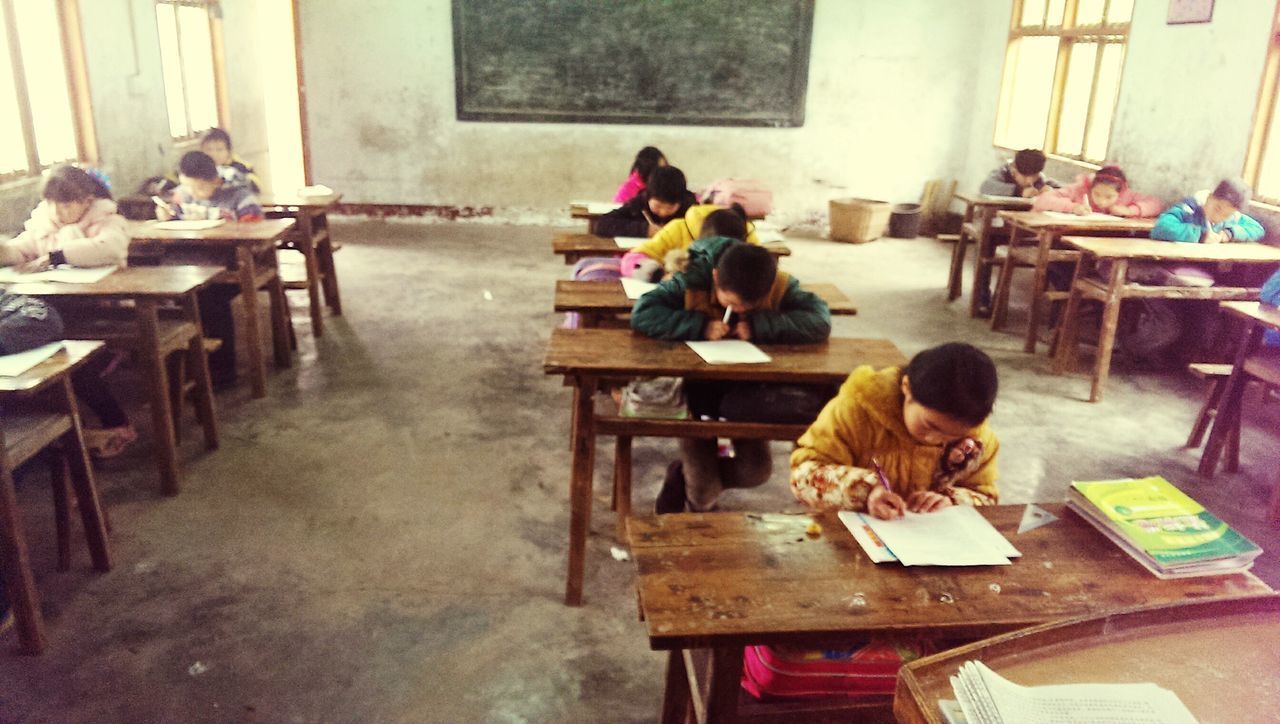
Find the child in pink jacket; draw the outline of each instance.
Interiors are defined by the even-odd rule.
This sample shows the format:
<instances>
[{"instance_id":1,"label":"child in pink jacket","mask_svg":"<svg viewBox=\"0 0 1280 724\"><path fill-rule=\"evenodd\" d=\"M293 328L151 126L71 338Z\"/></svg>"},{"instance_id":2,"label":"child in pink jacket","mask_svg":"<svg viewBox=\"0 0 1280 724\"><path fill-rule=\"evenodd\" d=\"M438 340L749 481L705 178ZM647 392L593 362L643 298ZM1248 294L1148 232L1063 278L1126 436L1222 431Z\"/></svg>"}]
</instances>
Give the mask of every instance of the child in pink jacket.
<instances>
[{"instance_id":1,"label":"child in pink jacket","mask_svg":"<svg viewBox=\"0 0 1280 724\"><path fill-rule=\"evenodd\" d=\"M1119 166L1109 165L1103 167L1093 175L1083 174L1079 175L1076 182L1064 187L1047 191L1037 196L1031 208L1035 211L1055 211L1087 215L1091 213L1102 213L1122 217L1154 218L1162 212L1166 204L1157 197L1136 192L1129 188L1125 174Z\"/></svg>"},{"instance_id":2,"label":"child in pink jacket","mask_svg":"<svg viewBox=\"0 0 1280 724\"><path fill-rule=\"evenodd\" d=\"M620 185L612 201L618 203L625 203L645 189L650 175L656 168L667 165L667 160L664 154L654 146L647 146L638 151L628 176L624 182Z\"/></svg>"},{"instance_id":3,"label":"child in pink jacket","mask_svg":"<svg viewBox=\"0 0 1280 724\"><path fill-rule=\"evenodd\" d=\"M45 267L64 264L82 267L109 266L126 266L129 241L124 217L118 213L116 204L103 184L80 168L65 165L54 168L49 174L42 191L42 200L33 211L21 234L0 246L0 265L19 267L23 270L35 271Z\"/></svg>"}]
</instances>

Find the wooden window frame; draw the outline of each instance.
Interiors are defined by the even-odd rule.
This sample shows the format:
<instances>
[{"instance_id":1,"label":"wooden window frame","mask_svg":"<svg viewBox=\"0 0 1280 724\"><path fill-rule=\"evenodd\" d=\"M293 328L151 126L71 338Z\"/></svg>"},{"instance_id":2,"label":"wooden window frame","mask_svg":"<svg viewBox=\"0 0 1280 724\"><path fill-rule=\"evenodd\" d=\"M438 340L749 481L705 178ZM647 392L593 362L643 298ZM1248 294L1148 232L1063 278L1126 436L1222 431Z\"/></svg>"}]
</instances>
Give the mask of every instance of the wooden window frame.
<instances>
[{"instance_id":1,"label":"wooden window frame","mask_svg":"<svg viewBox=\"0 0 1280 724\"><path fill-rule=\"evenodd\" d=\"M208 16L216 111L218 126L225 129L229 124L229 98L225 62L225 49L222 19L218 0L154 0L153 6L163 5L205 8ZM171 136L172 143L180 145L197 140L207 129L196 130L191 128L188 94L185 76L180 76L183 89L183 103L186 114L188 134L181 136ZM179 24L175 27L176 37L176 46L179 57L180 68L183 49L181 38L181 28Z\"/></svg>"},{"instance_id":2,"label":"wooden window frame","mask_svg":"<svg viewBox=\"0 0 1280 724\"><path fill-rule=\"evenodd\" d=\"M1277 106L1277 92L1280 88L1280 1L1277 6L1273 16L1272 29L1265 61L1243 173L1244 178L1255 191L1255 200L1272 205L1280 205L1280 195L1264 196L1258 184L1262 171L1261 166L1268 144L1273 141L1280 142L1280 138L1271 140L1268 134ZM1280 189L1275 191L1280 194Z\"/></svg>"},{"instance_id":3,"label":"wooden window frame","mask_svg":"<svg viewBox=\"0 0 1280 724\"><path fill-rule=\"evenodd\" d=\"M70 104L77 157L41 164L37 148L34 123L28 92L25 68L13 5L14 0L0 0L0 7L3 11L4 26L0 31L6 33L14 79L14 86L28 165L27 169L0 174L0 183L38 177L47 169L57 164L72 161L91 165L99 162L99 156L84 51L79 5L76 0L55 0L66 73L66 85Z\"/></svg>"},{"instance_id":4,"label":"wooden window frame","mask_svg":"<svg viewBox=\"0 0 1280 724\"><path fill-rule=\"evenodd\" d=\"M1044 139L1042 147L1046 154L1089 166L1104 162L1107 158L1090 158L1085 155L1090 127L1093 117L1102 52L1106 45L1118 44L1123 48L1119 84L1123 84L1124 64L1127 59L1127 45L1133 17L1126 23L1108 24L1106 19L1112 0L1104 0L1101 24L1081 26L1075 24L1079 0L1065 0L1062 24L1058 26L1048 26L1048 11L1050 3L1046 2L1040 26L1022 27L1021 22L1025 0L1014 0L1004 62L996 122L993 131L993 145L1000 149L1017 150L1001 144L999 136L1001 116L1004 107L1014 102L1008 95L1012 78L1011 51L1016 41L1026 37L1058 37L1059 43ZM1079 42L1099 44L1098 60L1095 61L1079 154L1062 153L1057 150L1061 116L1072 46ZM1108 154L1115 119L1113 115L1107 138Z\"/></svg>"}]
</instances>

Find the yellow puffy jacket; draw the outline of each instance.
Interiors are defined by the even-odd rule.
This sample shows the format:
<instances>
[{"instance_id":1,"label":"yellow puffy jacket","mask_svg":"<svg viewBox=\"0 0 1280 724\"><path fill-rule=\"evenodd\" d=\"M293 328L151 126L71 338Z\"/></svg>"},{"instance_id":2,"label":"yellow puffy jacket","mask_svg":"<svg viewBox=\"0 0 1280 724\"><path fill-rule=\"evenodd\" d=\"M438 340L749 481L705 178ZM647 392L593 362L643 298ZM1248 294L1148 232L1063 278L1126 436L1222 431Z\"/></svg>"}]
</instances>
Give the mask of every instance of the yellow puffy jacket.
<instances>
[{"instance_id":1,"label":"yellow puffy jacket","mask_svg":"<svg viewBox=\"0 0 1280 724\"><path fill-rule=\"evenodd\" d=\"M665 224L661 230L647 241L635 247L632 251L641 253L659 262L664 261L668 251L687 248L699 237L703 223L708 215L717 210L724 208L713 204L702 204L690 207L683 219L676 219ZM761 243L754 229L754 225L748 222L747 227L748 234L745 241L757 245Z\"/></svg>"},{"instance_id":2,"label":"yellow puffy jacket","mask_svg":"<svg viewBox=\"0 0 1280 724\"><path fill-rule=\"evenodd\" d=\"M938 469L943 447L917 443L907 431L903 418L902 370L896 367L876 370L868 365L855 368L843 384L836 397L829 401L816 420L799 440L790 460L792 469L808 461L871 469L873 456L879 461L896 492L905 498L915 491L930 490L934 471ZM995 501L998 495L996 486L998 441L988 426L984 422L968 434L983 445L982 455L975 469L966 477L953 483L955 488L968 488Z\"/></svg>"}]
</instances>

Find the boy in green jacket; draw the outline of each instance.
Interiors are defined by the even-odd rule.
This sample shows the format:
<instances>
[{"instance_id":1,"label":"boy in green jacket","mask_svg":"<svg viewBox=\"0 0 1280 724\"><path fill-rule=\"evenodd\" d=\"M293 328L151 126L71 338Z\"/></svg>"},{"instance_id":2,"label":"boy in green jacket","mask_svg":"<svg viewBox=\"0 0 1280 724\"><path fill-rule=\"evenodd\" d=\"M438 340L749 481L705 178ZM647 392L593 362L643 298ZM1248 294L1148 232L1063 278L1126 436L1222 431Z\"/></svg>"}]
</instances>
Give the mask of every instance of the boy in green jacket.
<instances>
[{"instance_id":1,"label":"boy in green jacket","mask_svg":"<svg viewBox=\"0 0 1280 724\"><path fill-rule=\"evenodd\" d=\"M825 302L815 295L800 289L798 281L777 269L777 263L766 249L722 236L699 239L691 246L688 267L638 299L630 316L633 330L663 340L713 340L733 338L760 343L796 344L824 342L830 334L830 312ZM724 488L751 488L765 483L771 474L772 461L767 440L734 439L734 457L720 459L717 440L680 438L681 459L671 463L654 509L659 513L711 510Z\"/></svg>"}]
</instances>

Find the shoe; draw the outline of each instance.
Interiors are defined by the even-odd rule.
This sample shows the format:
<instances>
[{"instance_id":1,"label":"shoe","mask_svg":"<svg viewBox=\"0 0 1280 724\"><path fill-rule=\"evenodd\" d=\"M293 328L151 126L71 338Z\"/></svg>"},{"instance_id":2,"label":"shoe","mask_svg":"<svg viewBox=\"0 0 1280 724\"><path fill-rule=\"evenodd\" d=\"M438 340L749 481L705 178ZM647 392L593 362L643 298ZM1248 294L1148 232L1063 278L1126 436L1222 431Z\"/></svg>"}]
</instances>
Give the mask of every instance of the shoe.
<instances>
[{"instance_id":1,"label":"shoe","mask_svg":"<svg viewBox=\"0 0 1280 724\"><path fill-rule=\"evenodd\" d=\"M686 507L686 482L683 472L682 460L675 460L668 466L664 482L655 502L655 513L659 515L684 512Z\"/></svg>"},{"instance_id":2,"label":"shoe","mask_svg":"<svg viewBox=\"0 0 1280 724\"><path fill-rule=\"evenodd\" d=\"M113 458L121 454L127 447L139 438L131 424L119 427L107 429L84 429L86 445L93 458L101 460Z\"/></svg>"}]
</instances>

